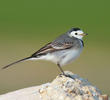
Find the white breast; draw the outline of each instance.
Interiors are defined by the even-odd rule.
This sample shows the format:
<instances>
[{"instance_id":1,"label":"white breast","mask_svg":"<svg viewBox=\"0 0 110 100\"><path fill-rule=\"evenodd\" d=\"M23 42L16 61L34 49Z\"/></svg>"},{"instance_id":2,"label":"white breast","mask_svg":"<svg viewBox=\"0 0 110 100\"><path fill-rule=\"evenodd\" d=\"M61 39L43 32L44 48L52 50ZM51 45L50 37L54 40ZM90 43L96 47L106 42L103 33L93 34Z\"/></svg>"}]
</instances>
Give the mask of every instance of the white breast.
<instances>
[{"instance_id":1,"label":"white breast","mask_svg":"<svg viewBox=\"0 0 110 100\"><path fill-rule=\"evenodd\" d=\"M60 65L63 66L67 64L72 62L73 61L78 57L79 57L80 53L82 52L83 46L82 42L80 40L81 45L80 43L81 47L76 49L72 48L66 51L66 55L64 59L62 61L61 59Z\"/></svg>"},{"instance_id":2,"label":"white breast","mask_svg":"<svg viewBox=\"0 0 110 100\"><path fill-rule=\"evenodd\" d=\"M73 49L66 51L65 56L60 62L60 65L63 66L75 60L80 54L82 50L82 48L78 48L80 49Z\"/></svg>"}]
</instances>

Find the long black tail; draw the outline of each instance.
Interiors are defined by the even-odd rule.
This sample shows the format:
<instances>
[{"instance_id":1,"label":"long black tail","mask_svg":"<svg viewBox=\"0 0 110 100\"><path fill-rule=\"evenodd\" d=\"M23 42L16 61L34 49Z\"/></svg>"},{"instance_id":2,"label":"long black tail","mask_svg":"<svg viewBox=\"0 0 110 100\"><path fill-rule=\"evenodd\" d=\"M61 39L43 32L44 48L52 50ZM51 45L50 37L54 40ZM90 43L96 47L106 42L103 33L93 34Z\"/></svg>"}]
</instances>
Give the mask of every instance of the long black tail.
<instances>
[{"instance_id":1,"label":"long black tail","mask_svg":"<svg viewBox=\"0 0 110 100\"><path fill-rule=\"evenodd\" d=\"M31 58L33 57L26 57L26 58L19 60L10 64L3 67L1 68L4 69L5 69L11 66L12 65L16 64L20 62L22 62Z\"/></svg>"}]
</instances>

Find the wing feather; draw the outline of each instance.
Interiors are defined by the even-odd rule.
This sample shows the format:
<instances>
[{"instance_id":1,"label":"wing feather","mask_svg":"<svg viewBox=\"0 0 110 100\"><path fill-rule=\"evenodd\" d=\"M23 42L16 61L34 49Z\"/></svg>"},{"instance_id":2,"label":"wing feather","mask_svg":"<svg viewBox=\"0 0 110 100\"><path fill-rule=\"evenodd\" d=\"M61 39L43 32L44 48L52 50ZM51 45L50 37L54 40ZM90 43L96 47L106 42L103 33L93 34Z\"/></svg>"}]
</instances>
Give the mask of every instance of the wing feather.
<instances>
[{"instance_id":1,"label":"wing feather","mask_svg":"<svg viewBox=\"0 0 110 100\"><path fill-rule=\"evenodd\" d=\"M52 53L52 52L61 50L71 48L72 45L68 44L64 44L61 46L55 46L51 44L53 43L49 43L47 44L43 47L33 54L32 53L32 57L34 57L44 55L48 53Z\"/></svg>"},{"instance_id":2,"label":"wing feather","mask_svg":"<svg viewBox=\"0 0 110 100\"><path fill-rule=\"evenodd\" d=\"M75 42L75 40L74 42L75 38L70 39L72 38L66 36L65 38L65 35L63 35L59 37L54 41L47 44L43 47L33 54L32 53L32 57L36 57L47 54L47 53L51 53L55 51L58 51L68 49L73 47L78 43L75 43L79 41L77 41Z\"/></svg>"}]
</instances>

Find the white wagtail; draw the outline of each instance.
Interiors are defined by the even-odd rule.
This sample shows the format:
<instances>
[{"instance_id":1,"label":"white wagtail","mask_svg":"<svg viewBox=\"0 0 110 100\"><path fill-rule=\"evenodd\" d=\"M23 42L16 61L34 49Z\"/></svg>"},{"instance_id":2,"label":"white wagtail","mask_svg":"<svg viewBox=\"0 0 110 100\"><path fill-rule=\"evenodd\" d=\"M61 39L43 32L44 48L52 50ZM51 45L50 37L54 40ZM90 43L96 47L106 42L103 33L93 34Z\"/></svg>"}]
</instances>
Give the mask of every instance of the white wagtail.
<instances>
[{"instance_id":1,"label":"white wagtail","mask_svg":"<svg viewBox=\"0 0 110 100\"><path fill-rule=\"evenodd\" d=\"M77 58L80 54L84 46L83 40L82 39L86 34L79 28L71 28L71 29L62 35L57 38L53 41L47 44L36 52L30 56L25 58L12 63L8 65L3 67L3 69L4 69L14 64L25 61L26 60L48 60L53 62L57 64L61 72L65 75L65 74L62 68L60 67L63 66L69 63Z\"/></svg>"}]
</instances>

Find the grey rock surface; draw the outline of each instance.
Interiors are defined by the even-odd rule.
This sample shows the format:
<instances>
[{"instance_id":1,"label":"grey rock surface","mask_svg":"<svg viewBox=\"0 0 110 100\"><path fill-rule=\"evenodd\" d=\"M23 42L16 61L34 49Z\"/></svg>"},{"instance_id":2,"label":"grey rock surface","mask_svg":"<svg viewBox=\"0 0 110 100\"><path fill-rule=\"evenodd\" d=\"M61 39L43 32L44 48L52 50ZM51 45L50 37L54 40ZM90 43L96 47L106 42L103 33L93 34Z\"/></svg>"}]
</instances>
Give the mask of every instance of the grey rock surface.
<instances>
[{"instance_id":1,"label":"grey rock surface","mask_svg":"<svg viewBox=\"0 0 110 100\"><path fill-rule=\"evenodd\" d=\"M54 80L50 83L43 84L39 86L36 86L32 87L19 90L5 94L0 96L0 100L108 100L108 96L106 95L102 95L100 90L94 86L89 82L85 79L84 79L79 76L68 71L65 72L69 77L62 75L57 76Z\"/></svg>"}]
</instances>

